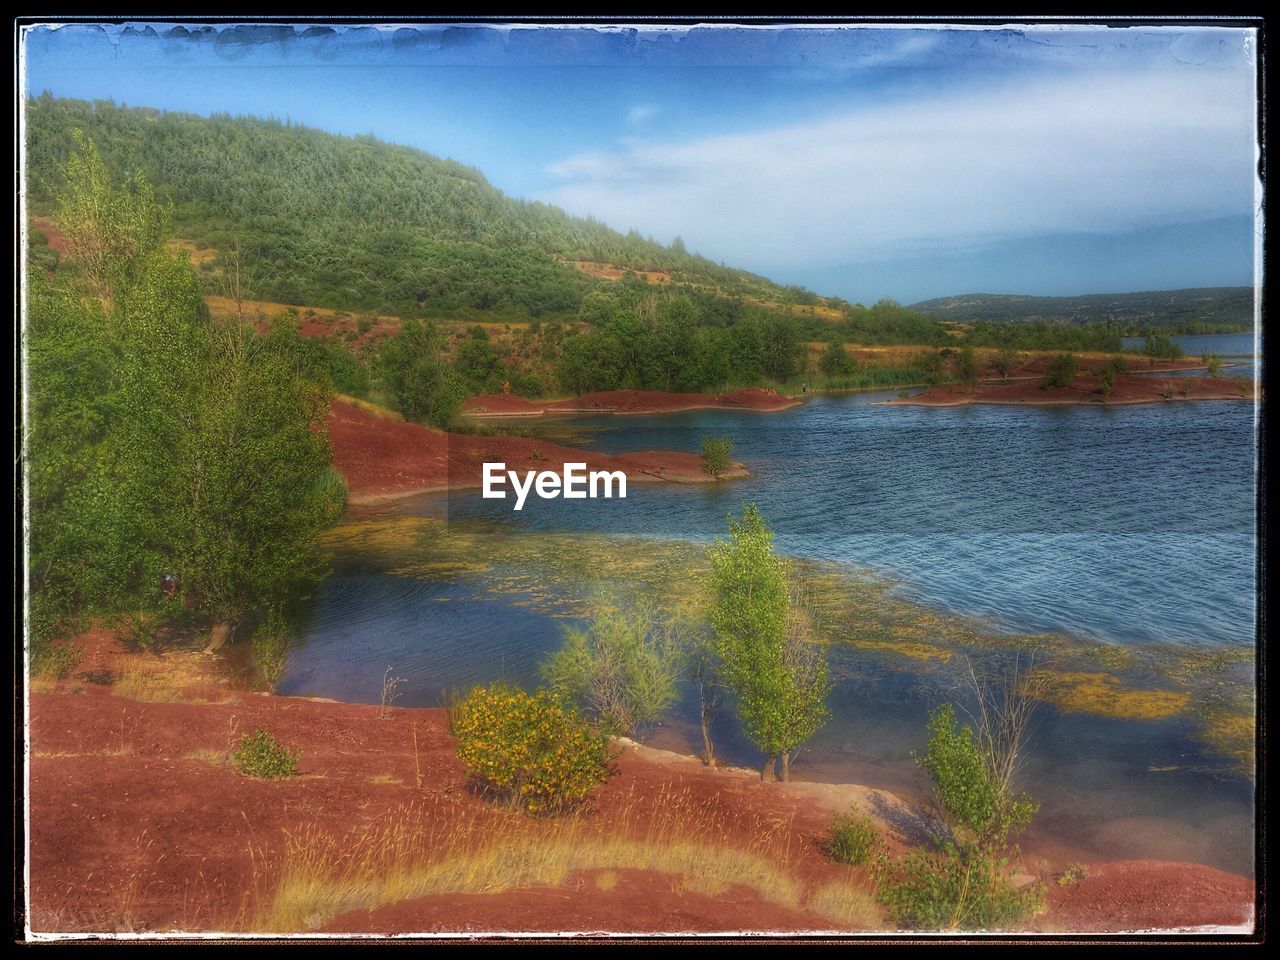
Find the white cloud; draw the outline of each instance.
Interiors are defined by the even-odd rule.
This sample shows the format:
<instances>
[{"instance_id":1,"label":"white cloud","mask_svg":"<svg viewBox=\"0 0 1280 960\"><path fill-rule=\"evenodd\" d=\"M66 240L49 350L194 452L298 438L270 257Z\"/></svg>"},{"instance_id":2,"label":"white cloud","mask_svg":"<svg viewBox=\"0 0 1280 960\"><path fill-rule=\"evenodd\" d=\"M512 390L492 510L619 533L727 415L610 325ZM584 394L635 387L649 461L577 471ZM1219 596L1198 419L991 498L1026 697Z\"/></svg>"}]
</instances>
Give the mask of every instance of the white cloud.
<instances>
[{"instance_id":1,"label":"white cloud","mask_svg":"<svg viewBox=\"0 0 1280 960\"><path fill-rule=\"evenodd\" d=\"M632 141L617 149L573 155L550 169L562 183L539 199L662 239L681 233L690 247L716 259L758 269L870 260L928 250L968 248L988 241L1052 233L1109 232L1251 212L1254 108L1252 77L1243 72L1188 68L1107 75L1073 75L979 92L947 93L769 130L672 142Z\"/></svg>"},{"instance_id":2,"label":"white cloud","mask_svg":"<svg viewBox=\"0 0 1280 960\"><path fill-rule=\"evenodd\" d=\"M656 115L659 111L659 108L650 104L641 104L633 106L628 112L627 119L629 124L635 125L640 124Z\"/></svg>"}]
</instances>

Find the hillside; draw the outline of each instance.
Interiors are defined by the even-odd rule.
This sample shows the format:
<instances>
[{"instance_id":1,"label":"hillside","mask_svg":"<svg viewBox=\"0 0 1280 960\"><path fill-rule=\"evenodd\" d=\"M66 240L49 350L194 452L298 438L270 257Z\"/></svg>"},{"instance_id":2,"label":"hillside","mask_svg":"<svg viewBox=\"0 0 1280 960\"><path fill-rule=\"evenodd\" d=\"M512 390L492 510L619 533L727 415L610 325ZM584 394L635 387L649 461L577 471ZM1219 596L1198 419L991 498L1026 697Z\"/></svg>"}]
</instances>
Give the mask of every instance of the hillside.
<instances>
[{"instance_id":1,"label":"hillside","mask_svg":"<svg viewBox=\"0 0 1280 960\"><path fill-rule=\"evenodd\" d=\"M1172 290L1088 295L1069 297L1048 297L999 294L969 294L932 299L913 304L911 308L940 320L964 323L984 321L999 323L1047 323L1079 325L1108 323L1120 326L1130 333L1157 326L1170 333L1204 333L1251 329L1253 321L1253 289L1249 287L1215 287Z\"/></svg>"},{"instance_id":2,"label":"hillside","mask_svg":"<svg viewBox=\"0 0 1280 960\"><path fill-rule=\"evenodd\" d=\"M816 302L814 295L687 253L679 242L667 247L632 232L623 234L591 219L576 218L553 206L506 197L474 169L415 149L384 143L370 136L344 137L276 120L220 115L206 117L43 96L28 100L29 192L33 213L46 213L60 185L60 167L74 147L73 131L79 129L95 142L109 170L142 172L161 198L173 201L174 233L200 251L218 251L198 265L213 293L221 258L234 242L253 269L251 294L260 300L408 316L436 316L468 310L517 318L576 312L586 292L608 287L626 272L652 273L710 296L746 298L766 302Z\"/></svg>"}]
</instances>

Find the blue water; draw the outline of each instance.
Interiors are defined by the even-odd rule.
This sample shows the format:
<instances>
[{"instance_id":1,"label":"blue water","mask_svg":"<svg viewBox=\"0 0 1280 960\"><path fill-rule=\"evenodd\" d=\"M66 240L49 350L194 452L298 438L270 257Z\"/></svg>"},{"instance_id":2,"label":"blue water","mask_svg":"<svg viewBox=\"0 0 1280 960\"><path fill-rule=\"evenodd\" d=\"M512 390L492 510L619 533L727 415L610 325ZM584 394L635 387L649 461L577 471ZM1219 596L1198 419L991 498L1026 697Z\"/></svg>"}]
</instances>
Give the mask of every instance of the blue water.
<instances>
[{"instance_id":1,"label":"blue water","mask_svg":"<svg viewBox=\"0 0 1280 960\"><path fill-rule=\"evenodd\" d=\"M1254 409L1246 400L1140 406L1044 407L971 406L944 408L878 405L888 393L812 398L802 406L776 414L710 411L649 417L602 417L575 422L590 432L590 446L611 452L653 449L698 450L704 435L728 435L755 478L698 487L632 483L627 500L531 500L515 515L510 500L482 500L477 493L452 499L451 517L492 517L527 529L590 530L707 540L724 535L728 513L753 500L776 532L778 549L791 554L871 566L900 579L913 598L1025 632L1065 631L1108 642L1251 643L1254 631Z\"/></svg>"},{"instance_id":2,"label":"blue water","mask_svg":"<svg viewBox=\"0 0 1280 960\"><path fill-rule=\"evenodd\" d=\"M1225 374L1258 377L1258 365L1251 359L1257 351L1253 333L1243 333L1175 336L1169 339L1181 346L1186 356L1198 358L1205 354L1215 354L1223 358L1227 365L1224 369ZM1142 337L1122 338L1122 347L1126 349L1141 349L1145 341ZM1197 372L1191 375L1201 375Z\"/></svg>"}]
</instances>

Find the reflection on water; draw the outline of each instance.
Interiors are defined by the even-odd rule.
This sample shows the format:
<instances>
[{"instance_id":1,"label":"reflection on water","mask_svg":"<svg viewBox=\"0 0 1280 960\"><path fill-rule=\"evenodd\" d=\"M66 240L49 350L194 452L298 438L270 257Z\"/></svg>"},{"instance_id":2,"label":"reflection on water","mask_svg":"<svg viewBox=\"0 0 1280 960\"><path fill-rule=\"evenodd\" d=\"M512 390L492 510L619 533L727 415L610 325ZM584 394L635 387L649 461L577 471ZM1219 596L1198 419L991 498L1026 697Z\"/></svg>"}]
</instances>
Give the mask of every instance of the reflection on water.
<instances>
[{"instance_id":1,"label":"reflection on water","mask_svg":"<svg viewBox=\"0 0 1280 960\"><path fill-rule=\"evenodd\" d=\"M749 481L694 487L633 484L625 501L530 501L521 513L474 495L426 498L380 511L449 517L461 550L384 538L378 551L354 539L338 550L336 569L311 602L282 692L376 703L386 668L404 679L402 705L440 705L448 692L500 678L533 684L540 659L559 645L564 618L583 615L585 596L557 608L576 585L606 574L591 534L633 535L607 574L615 586L679 593L681 568L645 566L659 542L681 541L692 551L725 531L725 516L748 499L758 503L786 553L881 571L901 584L896 594L1026 633L1063 632L1125 650L1247 651L1254 637L1254 412L1251 404L1233 402L1114 408L883 407L864 396L813 399L800 408L775 415L706 411L660 417L602 417L572 421L594 447L614 451L664 448L696 451L704 435L729 435L756 475ZM1025 774L1042 807L1029 842L1083 859L1143 856L1192 860L1247 873L1252 864L1252 785L1232 761L1207 746L1195 714L1135 721L1063 712L1042 708ZM836 682L830 723L809 743L793 769L800 778L861 782L920 796L924 786L909 757L923 746L928 707L947 696L941 667L841 644L831 649ZM650 738L658 745L691 752L698 740L692 703L686 700ZM722 754L731 764L754 764L758 757L727 715L715 727ZM1250 667L1210 679L1247 698ZM477 564L468 521L482 521L488 551ZM1192 689L1167 670L1150 682L1161 688ZM542 555L576 539L581 550L570 559Z\"/></svg>"}]
</instances>

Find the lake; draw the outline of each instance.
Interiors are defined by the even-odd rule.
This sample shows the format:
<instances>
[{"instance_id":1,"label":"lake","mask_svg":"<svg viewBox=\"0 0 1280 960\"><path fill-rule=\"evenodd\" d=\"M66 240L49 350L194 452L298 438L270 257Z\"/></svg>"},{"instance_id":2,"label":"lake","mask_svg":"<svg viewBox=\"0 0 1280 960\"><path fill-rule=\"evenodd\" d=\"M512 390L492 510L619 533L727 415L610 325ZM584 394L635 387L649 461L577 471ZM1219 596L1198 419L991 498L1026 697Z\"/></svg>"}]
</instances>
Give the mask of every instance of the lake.
<instances>
[{"instance_id":1,"label":"lake","mask_svg":"<svg viewBox=\"0 0 1280 960\"><path fill-rule=\"evenodd\" d=\"M698 450L703 436L727 435L754 478L712 485L631 484L626 500L529 500L522 512L476 494L426 497L381 512L443 516L460 527L476 522L513 545L535 534L632 534L627 549L643 552L645 540L702 544L726 533L726 515L753 501L776 532L779 551L871 571L896 583L895 594L937 610L979 618L995 631L1068 634L1084 642L1136 649L1251 649L1255 633L1255 410L1245 401L1106 407L885 407L886 394L811 397L804 405L774 415L708 410L661 416L577 418L569 422L592 448L613 452L650 449ZM341 556L305 611L304 633L279 692L376 703L386 668L403 677L401 705L439 705L448 692L499 678L536 683L538 661L559 645L565 619L539 608L537 582L495 594L467 575L424 576ZM1081 857L1152 856L1187 859L1247 872L1252 862L1252 781L1202 741L1190 716L1138 721L1045 709L1041 710L1026 777L1044 803L1032 835ZM923 784L908 755L922 748L928 707L946 697L945 680L906 662L871 660L847 649L835 649L832 719L795 762L796 777L867 783L918 795ZM691 752L698 737L688 702L649 738L656 744ZM753 764L757 756L726 716L715 727L724 757ZM1248 667L1228 682L1249 684Z\"/></svg>"}]
</instances>

